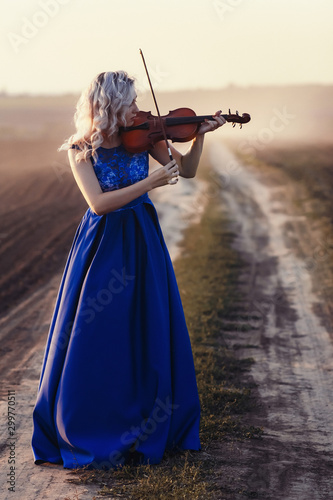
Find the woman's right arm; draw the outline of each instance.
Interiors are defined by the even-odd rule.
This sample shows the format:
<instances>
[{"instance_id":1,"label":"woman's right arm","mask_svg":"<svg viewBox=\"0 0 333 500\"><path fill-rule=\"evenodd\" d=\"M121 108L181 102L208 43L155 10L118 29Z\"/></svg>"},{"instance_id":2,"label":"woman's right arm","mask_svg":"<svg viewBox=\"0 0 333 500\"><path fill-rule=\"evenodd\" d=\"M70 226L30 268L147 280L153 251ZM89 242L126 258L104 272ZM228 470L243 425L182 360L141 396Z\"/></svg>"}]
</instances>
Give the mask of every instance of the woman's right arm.
<instances>
[{"instance_id":1,"label":"woman's right arm","mask_svg":"<svg viewBox=\"0 0 333 500\"><path fill-rule=\"evenodd\" d=\"M100 186L92 165L91 160L77 162L75 159L76 153L74 149L70 149L68 153L70 165L75 179L85 199L92 211L98 215L102 215L120 208L140 196L157 187L165 185L172 179L174 179L178 171L178 167L175 160L156 170L144 179L126 187L112 191L107 192L103 192Z\"/></svg>"}]
</instances>

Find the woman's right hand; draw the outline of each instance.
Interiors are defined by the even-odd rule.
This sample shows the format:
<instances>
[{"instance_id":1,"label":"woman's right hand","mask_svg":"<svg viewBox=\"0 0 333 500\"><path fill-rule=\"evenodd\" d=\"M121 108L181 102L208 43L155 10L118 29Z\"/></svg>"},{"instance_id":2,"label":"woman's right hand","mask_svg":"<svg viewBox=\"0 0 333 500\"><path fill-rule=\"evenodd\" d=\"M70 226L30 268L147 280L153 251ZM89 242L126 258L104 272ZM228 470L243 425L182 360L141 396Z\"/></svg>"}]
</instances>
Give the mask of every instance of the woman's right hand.
<instances>
[{"instance_id":1,"label":"woman's right hand","mask_svg":"<svg viewBox=\"0 0 333 500\"><path fill-rule=\"evenodd\" d=\"M175 159L174 159L162 167L156 170L149 175L149 179L151 180L152 185L152 189L161 186L168 184L176 184L178 181L179 169Z\"/></svg>"}]
</instances>

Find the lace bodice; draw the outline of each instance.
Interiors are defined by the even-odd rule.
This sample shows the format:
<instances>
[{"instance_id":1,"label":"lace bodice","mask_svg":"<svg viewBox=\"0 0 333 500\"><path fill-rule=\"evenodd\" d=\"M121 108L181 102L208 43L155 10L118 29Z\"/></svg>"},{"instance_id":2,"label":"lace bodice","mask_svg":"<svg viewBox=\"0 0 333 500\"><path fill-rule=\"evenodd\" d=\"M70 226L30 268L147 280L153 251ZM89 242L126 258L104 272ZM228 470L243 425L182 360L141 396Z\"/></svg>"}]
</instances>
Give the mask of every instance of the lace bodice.
<instances>
[{"instance_id":1,"label":"lace bodice","mask_svg":"<svg viewBox=\"0 0 333 500\"><path fill-rule=\"evenodd\" d=\"M91 158L94 170L100 185L103 192L119 189L135 183L147 177L148 175L148 151L134 154L128 152L122 145L119 146L108 149L101 147L97 148L98 158L96 162Z\"/></svg>"}]
</instances>

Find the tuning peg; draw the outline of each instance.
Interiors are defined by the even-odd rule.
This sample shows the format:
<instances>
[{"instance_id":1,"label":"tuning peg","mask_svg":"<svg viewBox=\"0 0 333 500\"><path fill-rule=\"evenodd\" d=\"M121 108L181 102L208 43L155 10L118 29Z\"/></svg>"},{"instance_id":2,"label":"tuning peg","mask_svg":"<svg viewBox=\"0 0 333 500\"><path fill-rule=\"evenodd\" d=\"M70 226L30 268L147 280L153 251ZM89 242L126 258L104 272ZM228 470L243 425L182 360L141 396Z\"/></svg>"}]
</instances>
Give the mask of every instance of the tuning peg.
<instances>
[{"instance_id":1,"label":"tuning peg","mask_svg":"<svg viewBox=\"0 0 333 500\"><path fill-rule=\"evenodd\" d=\"M232 124L233 129L236 125L236 123L232 123Z\"/></svg>"},{"instance_id":2,"label":"tuning peg","mask_svg":"<svg viewBox=\"0 0 333 500\"><path fill-rule=\"evenodd\" d=\"M242 123L240 123L240 129L242 129Z\"/></svg>"},{"instance_id":3,"label":"tuning peg","mask_svg":"<svg viewBox=\"0 0 333 500\"><path fill-rule=\"evenodd\" d=\"M236 115L239 116L239 113L237 109L236 111Z\"/></svg>"},{"instance_id":4,"label":"tuning peg","mask_svg":"<svg viewBox=\"0 0 333 500\"><path fill-rule=\"evenodd\" d=\"M231 115L231 111L229 107L229 115Z\"/></svg>"}]
</instances>

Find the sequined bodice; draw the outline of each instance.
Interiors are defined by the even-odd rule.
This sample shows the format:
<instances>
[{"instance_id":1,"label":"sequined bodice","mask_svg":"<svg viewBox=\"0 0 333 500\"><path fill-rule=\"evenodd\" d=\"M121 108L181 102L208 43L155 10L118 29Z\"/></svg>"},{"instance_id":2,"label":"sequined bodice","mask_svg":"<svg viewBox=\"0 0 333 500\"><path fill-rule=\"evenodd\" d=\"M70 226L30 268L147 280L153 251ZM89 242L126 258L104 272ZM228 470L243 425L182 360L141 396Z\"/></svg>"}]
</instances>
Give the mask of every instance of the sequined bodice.
<instances>
[{"instance_id":1,"label":"sequined bodice","mask_svg":"<svg viewBox=\"0 0 333 500\"><path fill-rule=\"evenodd\" d=\"M110 191L128 186L137 182L147 177L148 173L148 152L133 154L130 153L121 145L110 149L103 148L101 147L97 149L98 157L96 163L92 160L95 173L97 177L102 190L103 191Z\"/></svg>"}]
</instances>

